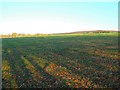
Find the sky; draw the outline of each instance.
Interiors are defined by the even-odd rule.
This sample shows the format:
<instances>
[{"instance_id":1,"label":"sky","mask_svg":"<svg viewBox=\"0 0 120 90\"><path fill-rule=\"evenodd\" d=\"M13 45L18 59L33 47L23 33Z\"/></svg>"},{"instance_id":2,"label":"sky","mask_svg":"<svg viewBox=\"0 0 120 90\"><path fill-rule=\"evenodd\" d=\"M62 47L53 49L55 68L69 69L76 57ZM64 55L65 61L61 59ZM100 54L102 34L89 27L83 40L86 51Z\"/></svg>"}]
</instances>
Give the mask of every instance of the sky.
<instances>
[{"instance_id":1,"label":"sky","mask_svg":"<svg viewBox=\"0 0 120 90\"><path fill-rule=\"evenodd\" d=\"M116 2L4 2L0 3L0 34L9 34L14 32L19 33L60 33L69 32L91 30L118 30L118 3Z\"/></svg>"}]
</instances>

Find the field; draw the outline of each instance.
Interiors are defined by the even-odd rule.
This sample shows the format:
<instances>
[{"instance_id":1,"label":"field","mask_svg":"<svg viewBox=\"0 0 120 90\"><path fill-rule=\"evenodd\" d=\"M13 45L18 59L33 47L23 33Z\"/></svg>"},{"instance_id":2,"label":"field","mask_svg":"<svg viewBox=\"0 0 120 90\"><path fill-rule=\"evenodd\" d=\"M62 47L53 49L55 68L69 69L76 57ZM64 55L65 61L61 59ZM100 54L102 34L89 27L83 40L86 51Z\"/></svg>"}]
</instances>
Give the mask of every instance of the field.
<instances>
[{"instance_id":1,"label":"field","mask_svg":"<svg viewBox=\"0 0 120 90\"><path fill-rule=\"evenodd\" d=\"M119 73L118 52L118 34L117 32L113 32L111 33L92 33L78 34L80 33L72 34L62 34L43 36L28 37L4 38L2 40L2 87L5 88L53 88L57 87L76 88L120 88L119 81L118 82L119 77Z\"/></svg>"}]
</instances>

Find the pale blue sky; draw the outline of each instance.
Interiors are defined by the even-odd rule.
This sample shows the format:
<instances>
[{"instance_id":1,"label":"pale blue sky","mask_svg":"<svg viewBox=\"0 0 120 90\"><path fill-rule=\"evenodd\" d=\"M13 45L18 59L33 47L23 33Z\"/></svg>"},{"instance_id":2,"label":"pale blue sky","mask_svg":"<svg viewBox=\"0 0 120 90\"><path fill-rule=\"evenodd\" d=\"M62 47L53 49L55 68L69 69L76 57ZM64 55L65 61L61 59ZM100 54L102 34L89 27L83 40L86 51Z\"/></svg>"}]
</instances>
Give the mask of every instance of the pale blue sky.
<instances>
[{"instance_id":1,"label":"pale blue sky","mask_svg":"<svg viewBox=\"0 0 120 90\"><path fill-rule=\"evenodd\" d=\"M118 3L116 2L30 2L22 2L16 3L18 2L6 2L0 4L1 6L1 10L0 15L2 15L0 20L2 31L0 31L0 33L10 33L14 32L21 33L56 33L76 31L85 30L118 30Z\"/></svg>"}]
</instances>

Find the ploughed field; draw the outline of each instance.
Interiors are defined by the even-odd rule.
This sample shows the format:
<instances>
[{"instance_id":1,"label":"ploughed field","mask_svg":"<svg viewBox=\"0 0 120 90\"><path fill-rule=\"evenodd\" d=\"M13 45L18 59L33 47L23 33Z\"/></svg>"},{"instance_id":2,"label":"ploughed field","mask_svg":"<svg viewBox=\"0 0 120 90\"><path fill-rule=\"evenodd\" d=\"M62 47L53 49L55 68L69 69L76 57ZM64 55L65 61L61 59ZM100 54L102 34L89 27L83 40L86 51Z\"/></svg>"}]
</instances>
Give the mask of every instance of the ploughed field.
<instances>
[{"instance_id":1,"label":"ploughed field","mask_svg":"<svg viewBox=\"0 0 120 90\"><path fill-rule=\"evenodd\" d=\"M53 88L57 87L78 88L104 88L102 87L111 88L120 88L119 81L118 83L119 75L119 71L118 66L119 68L118 59L118 34L117 32L113 32L111 33L97 33L75 34L62 34L43 36L28 37L10 38L3 38L2 41L2 87L5 88Z\"/></svg>"}]
</instances>

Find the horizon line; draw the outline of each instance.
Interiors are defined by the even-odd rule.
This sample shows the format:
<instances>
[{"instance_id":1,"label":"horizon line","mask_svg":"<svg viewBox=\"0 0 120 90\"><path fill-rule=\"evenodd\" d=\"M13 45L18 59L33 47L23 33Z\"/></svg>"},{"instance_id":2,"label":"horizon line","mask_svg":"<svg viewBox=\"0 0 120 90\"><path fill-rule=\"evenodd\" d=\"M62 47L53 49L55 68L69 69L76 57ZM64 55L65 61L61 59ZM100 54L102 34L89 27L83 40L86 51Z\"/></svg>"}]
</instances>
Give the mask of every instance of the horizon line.
<instances>
[{"instance_id":1,"label":"horizon line","mask_svg":"<svg viewBox=\"0 0 120 90\"><path fill-rule=\"evenodd\" d=\"M64 33L62 34L66 33L70 33L81 32L86 32L99 31L106 31L115 32L119 32L120 30L110 29L112 30L108 29L110 30L104 29L106 30L102 29L97 29L99 30L84 30L76 31L66 32L62 32L52 33L54 32L48 33L42 33L38 32L34 33L21 33L17 32L5 33L0 33L0 35L9 35L14 33L19 34L34 34L32 35L37 34L59 34Z\"/></svg>"}]
</instances>

